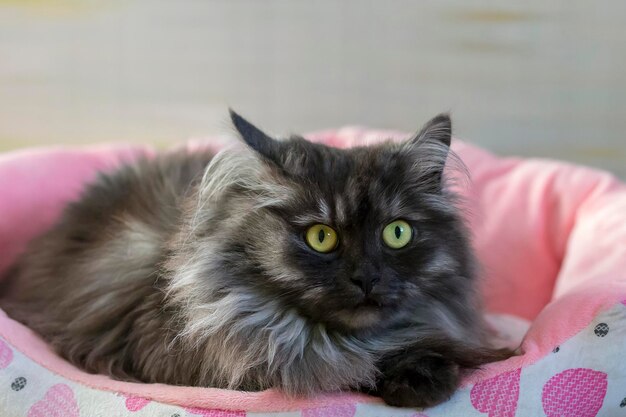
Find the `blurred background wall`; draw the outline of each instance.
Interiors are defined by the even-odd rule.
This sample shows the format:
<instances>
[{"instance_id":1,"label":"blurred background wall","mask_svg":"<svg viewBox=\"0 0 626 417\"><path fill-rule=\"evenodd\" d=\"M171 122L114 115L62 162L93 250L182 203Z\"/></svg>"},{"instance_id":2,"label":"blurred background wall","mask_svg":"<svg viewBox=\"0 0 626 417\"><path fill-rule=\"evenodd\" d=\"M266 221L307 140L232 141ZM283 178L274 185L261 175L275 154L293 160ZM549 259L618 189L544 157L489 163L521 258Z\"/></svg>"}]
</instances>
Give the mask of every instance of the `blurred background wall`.
<instances>
[{"instance_id":1,"label":"blurred background wall","mask_svg":"<svg viewBox=\"0 0 626 417\"><path fill-rule=\"evenodd\" d=\"M553 157L604 167L626 177L626 2L622 0L592 1L466 1L260 0L165 1L151 0L0 0L0 150L43 144L79 144L114 140L168 144L185 138L229 131L225 109L230 105L270 132L289 133L354 124L411 131L438 112L452 111L456 134L501 154Z\"/></svg>"}]
</instances>

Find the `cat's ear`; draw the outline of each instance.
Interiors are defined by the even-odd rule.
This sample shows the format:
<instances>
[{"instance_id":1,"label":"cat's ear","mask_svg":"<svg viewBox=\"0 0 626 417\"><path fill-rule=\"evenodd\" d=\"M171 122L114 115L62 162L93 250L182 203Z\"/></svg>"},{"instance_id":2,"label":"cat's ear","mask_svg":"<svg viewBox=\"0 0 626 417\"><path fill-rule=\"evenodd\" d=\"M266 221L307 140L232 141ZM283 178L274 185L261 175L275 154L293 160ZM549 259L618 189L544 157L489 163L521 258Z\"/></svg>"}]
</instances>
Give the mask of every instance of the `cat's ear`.
<instances>
[{"instance_id":1,"label":"cat's ear","mask_svg":"<svg viewBox=\"0 0 626 417\"><path fill-rule=\"evenodd\" d=\"M451 142L452 126L451 120L449 114L442 113L436 116L427 122L418 133L411 138L407 143L408 146L419 146L425 142L435 142L449 148Z\"/></svg>"},{"instance_id":2,"label":"cat's ear","mask_svg":"<svg viewBox=\"0 0 626 417\"><path fill-rule=\"evenodd\" d=\"M230 118L235 128L243 140L248 146L261 155L266 158L277 163L279 162L280 156L280 142L273 138L267 135L240 115L231 109L229 109Z\"/></svg>"},{"instance_id":3,"label":"cat's ear","mask_svg":"<svg viewBox=\"0 0 626 417\"><path fill-rule=\"evenodd\" d=\"M426 123L420 131L403 144L402 148L404 152L408 152L415 160L414 167L419 170L419 177L424 182L423 186L430 186L432 191L440 191L442 187L443 173L450 147L452 131L452 124L449 114L439 114Z\"/></svg>"}]
</instances>

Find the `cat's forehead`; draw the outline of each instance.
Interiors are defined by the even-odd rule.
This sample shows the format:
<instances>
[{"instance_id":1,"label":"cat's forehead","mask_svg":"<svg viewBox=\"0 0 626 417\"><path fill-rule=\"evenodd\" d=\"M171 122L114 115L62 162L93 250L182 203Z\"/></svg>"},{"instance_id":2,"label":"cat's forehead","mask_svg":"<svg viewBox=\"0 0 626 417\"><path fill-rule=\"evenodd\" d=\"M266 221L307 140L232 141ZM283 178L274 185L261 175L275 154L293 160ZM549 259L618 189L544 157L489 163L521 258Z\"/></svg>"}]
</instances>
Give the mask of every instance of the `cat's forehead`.
<instances>
[{"instance_id":1,"label":"cat's forehead","mask_svg":"<svg viewBox=\"0 0 626 417\"><path fill-rule=\"evenodd\" d=\"M357 178L362 179L377 179L383 182L393 181L395 175L399 170L403 170L410 161L402 155L390 144L381 144L372 146L341 149L313 143L302 140L288 154L286 164L288 169L303 179L314 181L322 187L340 188L349 184L351 179Z\"/></svg>"},{"instance_id":2,"label":"cat's forehead","mask_svg":"<svg viewBox=\"0 0 626 417\"><path fill-rule=\"evenodd\" d=\"M295 217L295 222L304 225L319 223L344 226L356 226L367 221L384 222L399 218L416 219L424 217L419 211L419 206L413 204L414 199L395 188L384 193L374 193L366 191L362 193L354 192L354 188L346 188L345 192L339 193L327 193L317 190L310 192L309 197L299 209Z\"/></svg>"},{"instance_id":3,"label":"cat's forehead","mask_svg":"<svg viewBox=\"0 0 626 417\"><path fill-rule=\"evenodd\" d=\"M406 160L383 146L367 148L358 148L343 150L319 148L316 156L307 158L301 167L307 174L301 177L302 183L300 190L302 204L299 208L294 220L304 225L314 223L336 224L346 226L355 225L367 220L377 219L381 221L416 216L416 192L407 185L405 178L409 169Z\"/></svg>"}]
</instances>

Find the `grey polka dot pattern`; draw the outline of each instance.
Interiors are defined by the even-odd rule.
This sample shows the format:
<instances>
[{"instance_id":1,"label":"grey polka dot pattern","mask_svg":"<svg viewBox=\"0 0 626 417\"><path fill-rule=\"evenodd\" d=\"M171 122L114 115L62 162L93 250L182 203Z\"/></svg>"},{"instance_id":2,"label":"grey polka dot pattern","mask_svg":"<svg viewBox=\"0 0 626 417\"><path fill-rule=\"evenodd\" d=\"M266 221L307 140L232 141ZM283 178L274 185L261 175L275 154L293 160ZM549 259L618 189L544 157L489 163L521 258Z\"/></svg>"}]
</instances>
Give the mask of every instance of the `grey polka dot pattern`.
<instances>
[{"instance_id":1,"label":"grey polka dot pattern","mask_svg":"<svg viewBox=\"0 0 626 417\"><path fill-rule=\"evenodd\" d=\"M626 397L621 401L620 406L622 408L626 407Z\"/></svg>"},{"instance_id":2,"label":"grey polka dot pattern","mask_svg":"<svg viewBox=\"0 0 626 417\"><path fill-rule=\"evenodd\" d=\"M11 389L15 391L19 391L23 389L26 386L27 382L26 378L22 377L18 377L13 381L11 385Z\"/></svg>"},{"instance_id":3,"label":"grey polka dot pattern","mask_svg":"<svg viewBox=\"0 0 626 417\"><path fill-rule=\"evenodd\" d=\"M181 417L180 414L176 413L171 416L172 417Z\"/></svg>"},{"instance_id":4,"label":"grey polka dot pattern","mask_svg":"<svg viewBox=\"0 0 626 417\"><path fill-rule=\"evenodd\" d=\"M558 353L560 350L560 348L561 347L557 346L551 351L554 353Z\"/></svg>"},{"instance_id":5,"label":"grey polka dot pattern","mask_svg":"<svg viewBox=\"0 0 626 417\"><path fill-rule=\"evenodd\" d=\"M607 323L600 323L595 327L594 331L595 335L599 337L604 337L608 334L609 330L609 327Z\"/></svg>"}]
</instances>

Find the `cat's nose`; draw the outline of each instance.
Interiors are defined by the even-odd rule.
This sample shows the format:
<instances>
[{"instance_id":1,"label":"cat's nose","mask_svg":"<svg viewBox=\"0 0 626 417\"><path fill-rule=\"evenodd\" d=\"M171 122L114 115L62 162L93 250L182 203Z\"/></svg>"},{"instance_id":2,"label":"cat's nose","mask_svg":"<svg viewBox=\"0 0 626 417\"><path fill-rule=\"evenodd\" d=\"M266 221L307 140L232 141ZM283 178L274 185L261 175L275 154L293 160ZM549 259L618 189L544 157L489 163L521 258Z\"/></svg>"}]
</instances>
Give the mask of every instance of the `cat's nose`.
<instances>
[{"instance_id":1,"label":"cat's nose","mask_svg":"<svg viewBox=\"0 0 626 417\"><path fill-rule=\"evenodd\" d=\"M379 282L379 277L372 275L366 275L357 273L353 275L351 279L350 279L352 283L360 288L366 296L370 294L375 284Z\"/></svg>"}]
</instances>

